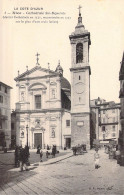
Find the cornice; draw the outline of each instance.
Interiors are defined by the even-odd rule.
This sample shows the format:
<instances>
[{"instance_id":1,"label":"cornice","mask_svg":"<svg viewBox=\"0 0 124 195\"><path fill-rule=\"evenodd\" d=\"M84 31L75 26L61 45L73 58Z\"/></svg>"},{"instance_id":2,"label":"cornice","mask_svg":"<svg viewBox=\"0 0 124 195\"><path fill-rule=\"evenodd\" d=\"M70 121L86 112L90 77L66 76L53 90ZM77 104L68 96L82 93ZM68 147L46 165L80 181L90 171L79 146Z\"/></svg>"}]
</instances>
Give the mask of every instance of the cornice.
<instances>
[{"instance_id":1,"label":"cornice","mask_svg":"<svg viewBox=\"0 0 124 195\"><path fill-rule=\"evenodd\" d=\"M63 112L66 110L63 108L55 108L53 109L45 109L39 110L41 109L37 110L16 110L14 111L18 114L21 113L19 114L23 113L27 113L29 114L36 113L41 113L54 112Z\"/></svg>"},{"instance_id":2,"label":"cornice","mask_svg":"<svg viewBox=\"0 0 124 195\"><path fill-rule=\"evenodd\" d=\"M47 75L43 76L31 77L25 78L27 77L23 78L18 78L19 81L23 81L27 80L25 81L30 80L43 79L50 78L57 77L59 76L55 74L53 75Z\"/></svg>"},{"instance_id":3,"label":"cornice","mask_svg":"<svg viewBox=\"0 0 124 195\"><path fill-rule=\"evenodd\" d=\"M88 69L91 76L91 70L90 66L84 66L82 67L78 67L70 68L71 73L72 72L82 70L87 70Z\"/></svg>"},{"instance_id":4,"label":"cornice","mask_svg":"<svg viewBox=\"0 0 124 195\"><path fill-rule=\"evenodd\" d=\"M71 115L76 115L77 118L79 115L81 116L86 115L88 115L86 114L90 115L90 112L78 112L74 113L71 113ZM78 113L78 116L77 115Z\"/></svg>"}]
</instances>

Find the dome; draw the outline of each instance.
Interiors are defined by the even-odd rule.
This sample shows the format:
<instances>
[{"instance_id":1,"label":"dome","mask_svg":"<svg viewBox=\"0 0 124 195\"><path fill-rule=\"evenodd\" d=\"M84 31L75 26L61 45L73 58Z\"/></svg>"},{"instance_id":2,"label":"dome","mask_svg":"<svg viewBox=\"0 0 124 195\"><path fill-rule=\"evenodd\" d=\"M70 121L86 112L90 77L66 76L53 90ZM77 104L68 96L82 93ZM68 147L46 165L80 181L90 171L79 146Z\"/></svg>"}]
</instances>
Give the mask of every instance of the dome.
<instances>
[{"instance_id":1,"label":"dome","mask_svg":"<svg viewBox=\"0 0 124 195\"><path fill-rule=\"evenodd\" d=\"M67 103L69 99L70 102L71 100L71 86L69 82L66 78L62 77L61 78L61 88L62 94L63 92L66 96L65 95L64 100L65 101L67 100ZM66 100L65 99L67 96L68 100L66 98ZM69 104L70 104L70 103L69 102Z\"/></svg>"},{"instance_id":2,"label":"dome","mask_svg":"<svg viewBox=\"0 0 124 195\"><path fill-rule=\"evenodd\" d=\"M69 82L66 78L62 77L61 78L61 87L63 90L66 89L71 90L71 86Z\"/></svg>"}]
</instances>

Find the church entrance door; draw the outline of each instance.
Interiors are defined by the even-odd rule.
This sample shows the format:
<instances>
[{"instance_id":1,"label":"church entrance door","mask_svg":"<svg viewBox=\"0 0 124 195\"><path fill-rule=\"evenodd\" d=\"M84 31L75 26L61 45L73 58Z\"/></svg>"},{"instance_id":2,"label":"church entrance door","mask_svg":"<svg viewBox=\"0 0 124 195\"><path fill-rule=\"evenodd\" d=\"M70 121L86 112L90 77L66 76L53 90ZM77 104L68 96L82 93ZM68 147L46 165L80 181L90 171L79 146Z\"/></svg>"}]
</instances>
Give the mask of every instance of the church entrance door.
<instances>
[{"instance_id":1,"label":"church entrance door","mask_svg":"<svg viewBox=\"0 0 124 195\"><path fill-rule=\"evenodd\" d=\"M71 148L71 138L66 138L66 148Z\"/></svg>"},{"instance_id":2,"label":"church entrance door","mask_svg":"<svg viewBox=\"0 0 124 195\"><path fill-rule=\"evenodd\" d=\"M41 148L42 146L42 133L35 133L34 136L34 146L36 149L39 144Z\"/></svg>"}]
</instances>

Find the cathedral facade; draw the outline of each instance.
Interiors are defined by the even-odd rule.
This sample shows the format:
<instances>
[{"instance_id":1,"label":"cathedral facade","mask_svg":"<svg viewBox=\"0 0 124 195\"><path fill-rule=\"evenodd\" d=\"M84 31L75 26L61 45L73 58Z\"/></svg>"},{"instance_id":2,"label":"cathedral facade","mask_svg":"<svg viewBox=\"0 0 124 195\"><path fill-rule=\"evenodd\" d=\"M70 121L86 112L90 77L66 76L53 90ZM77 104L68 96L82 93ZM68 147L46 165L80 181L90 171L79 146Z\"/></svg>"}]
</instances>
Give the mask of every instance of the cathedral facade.
<instances>
[{"instance_id":1,"label":"cathedral facade","mask_svg":"<svg viewBox=\"0 0 124 195\"><path fill-rule=\"evenodd\" d=\"M27 69L23 74L19 75L15 78L17 89L18 87L18 101L16 104L16 144L23 145L21 146L27 145L31 148L35 148L39 145L45 148L48 146L56 145L58 149L66 147L70 148L71 139L70 118L70 96L71 90L70 84L67 79L63 78L63 70L59 63L55 71L48 69L43 68L37 63L35 67L30 70Z\"/></svg>"}]
</instances>

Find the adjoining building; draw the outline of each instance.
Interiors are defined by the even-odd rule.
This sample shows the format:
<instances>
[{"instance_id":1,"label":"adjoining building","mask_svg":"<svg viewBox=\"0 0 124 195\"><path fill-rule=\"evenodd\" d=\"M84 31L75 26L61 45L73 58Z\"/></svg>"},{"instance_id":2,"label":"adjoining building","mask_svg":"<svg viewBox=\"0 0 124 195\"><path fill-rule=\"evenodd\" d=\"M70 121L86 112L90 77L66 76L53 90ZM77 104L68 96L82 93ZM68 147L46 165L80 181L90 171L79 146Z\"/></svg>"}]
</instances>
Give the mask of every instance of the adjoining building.
<instances>
[{"instance_id":1,"label":"adjoining building","mask_svg":"<svg viewBox=\"0 0 124 195\"><path fill-rule=\"evenodd\" d=\"M63 77L63 70L59 62L57 67L55 71L49 69L42 68L39 64L37 58L37 63L35 67L30 70L27 69L25 72L19 75L15 78L17 89L18 87L18 101L16 104L16 144L23 145L23 146L28 144L31 148L35 148L39 145L45 148L49 145L50 146L55 145L59 148L65 148L63 147L71 148L71 127L70 129L71 124L70 111L71 101L70 103L71 87L69 81Z\"/></svg>"},{"instance_id":2,"label":"adjoining building","mask_svg":"<svg viewBox=\"0 0 124 195\"><path fill-rule=\"evenodd\" d=\"M11 145L11 116L10 99L10 89L12 89L12 87L11 87L6 84L2 82L0 82L0 149L4 149L2 148L5 147L9 148Z\"/></svg>"},{"instance_id":3,"label":"adjoining building","mask_svg":"<svg viewBox=\"0 0 124 195\"><path fill-rule=\"evenodd\" d=\"M121 61L121 66L119 74L120 88L120 92L119 96L121 105L121 111L120 116L121 126L119 134L118 145L119 145L118 148L120 151L120 159L119 164L122 166L124 166L124 54L123 52L122 63Z\"/></svg>"},{"instance_id":4,"label":"adjoining building","mask_svg":"<svg viewBox=\"0 0 124 195\"><path fill-rule=\"evenodd\" d=\"M98 97L97 99L91 100L91 110L95 115L95 120L94 124L95 128L96 139L99 139L101 141L114 140L118 141L120 126L120 103L115 103L114 101L110 101L108 102L105 100Z\"/></svg>"},{"instance_id":5,"label":"adjoining building","mask_svg":"<svg viewBox=\"0 0 124 195\"><path fill-rule=\"evenodd\" d=\"M11 114L11 149L14 149L16 145L16 112L13 110Z\"/></svg>"}]
</instances>

